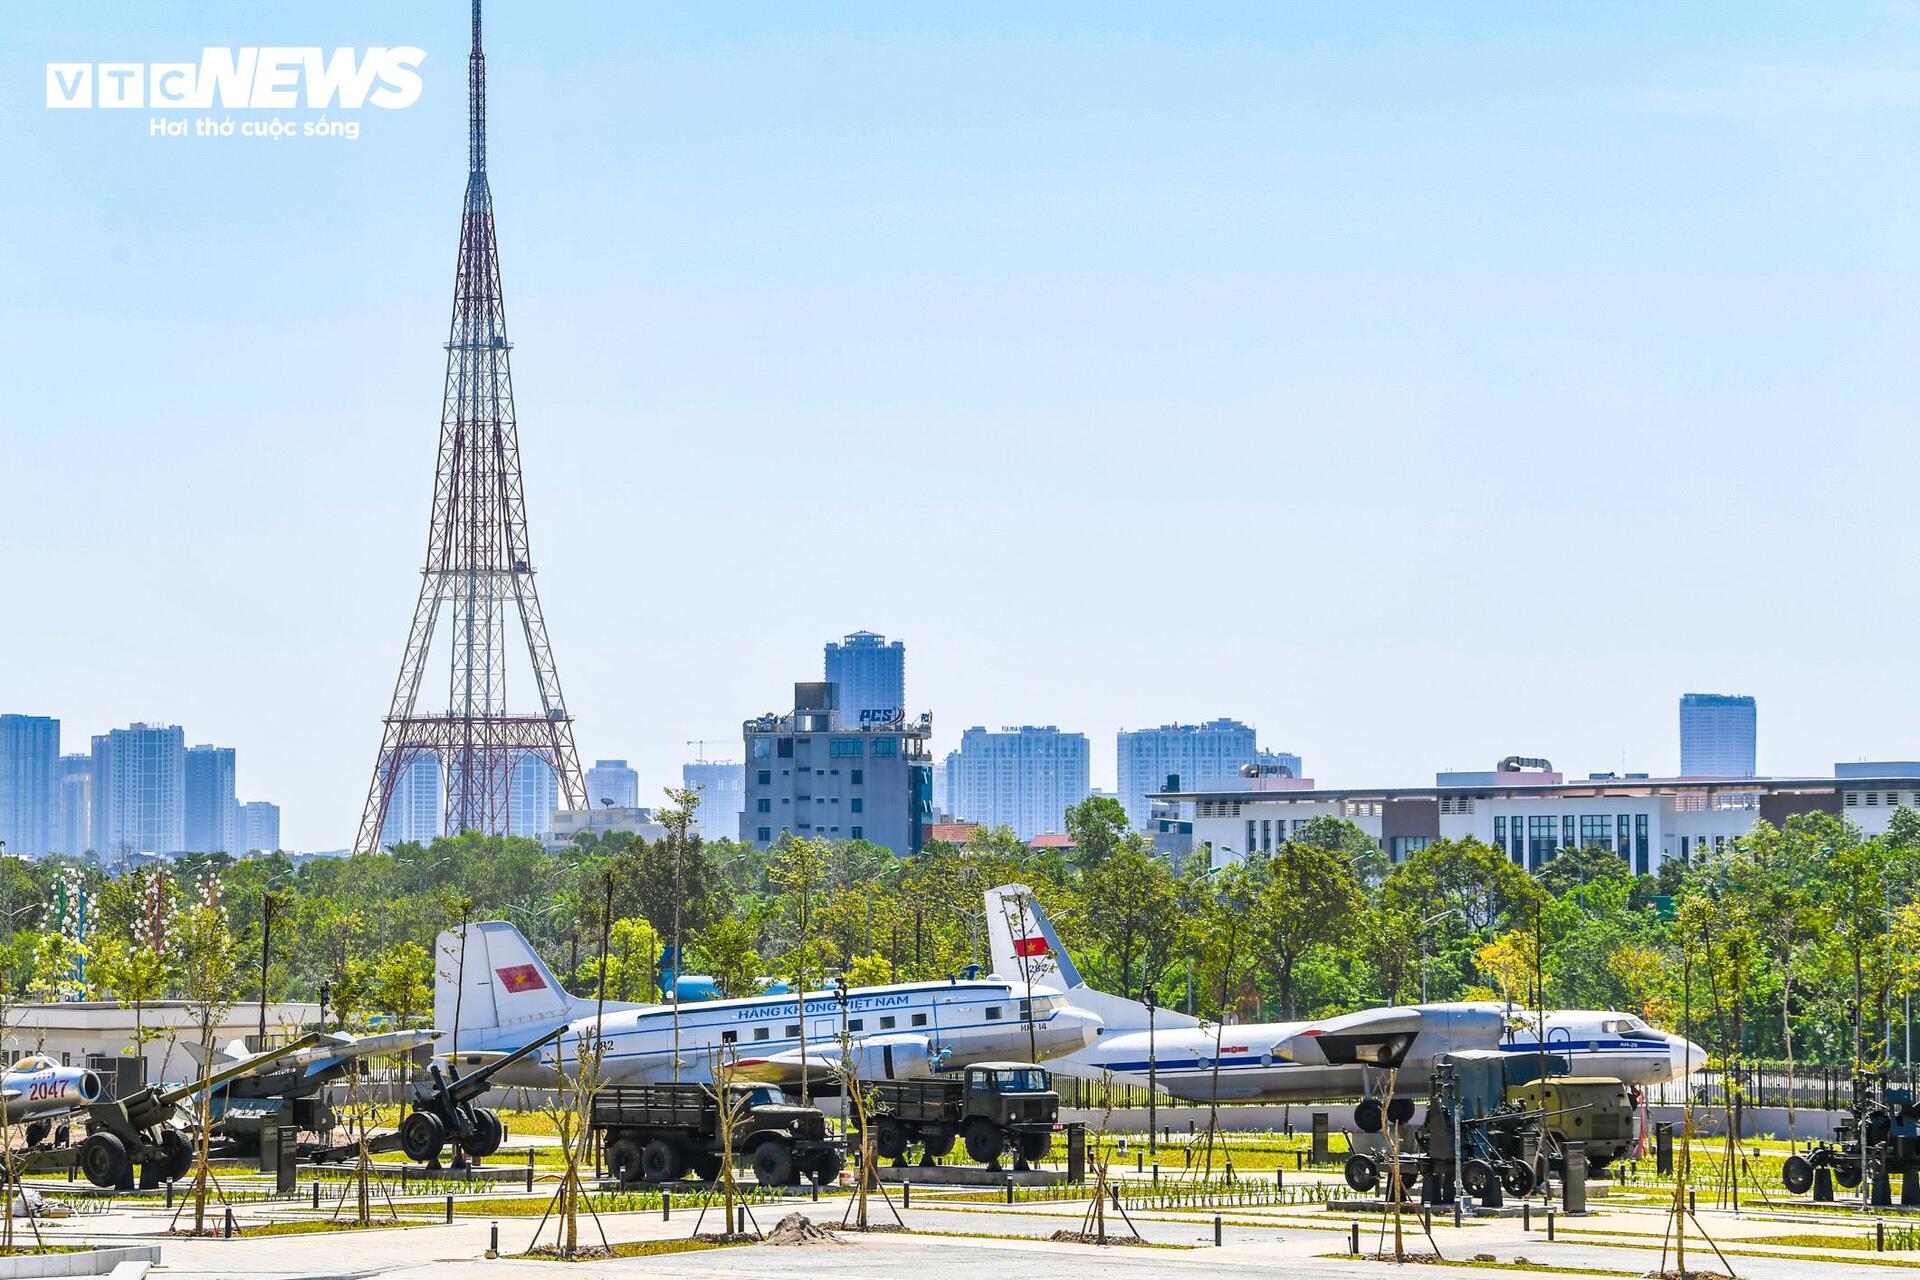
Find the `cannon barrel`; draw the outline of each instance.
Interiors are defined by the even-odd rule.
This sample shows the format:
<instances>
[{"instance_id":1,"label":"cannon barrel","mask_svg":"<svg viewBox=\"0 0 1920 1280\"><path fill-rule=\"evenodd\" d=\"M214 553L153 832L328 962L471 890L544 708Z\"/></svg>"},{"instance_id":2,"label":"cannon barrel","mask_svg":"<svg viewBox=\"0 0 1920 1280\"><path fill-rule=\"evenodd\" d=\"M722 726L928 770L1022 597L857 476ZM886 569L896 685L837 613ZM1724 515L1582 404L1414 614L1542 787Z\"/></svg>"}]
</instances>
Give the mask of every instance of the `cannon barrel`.
<instances>
[{"instance_id":1,"label":"cannon barrel","mask_svg":"<svg viewBox=\"0 0 1920 1280\"><path fill-rule=\"evenodd\" d=\"M448 1067L448 1081L440 1088L456 1101L463 1102L484 1093L492 1076L531 1055L555 1040L568 1030L569 1024L562 1024L513 1052L462 1075L450 1060Z\"/></svg>"}]
</instances>

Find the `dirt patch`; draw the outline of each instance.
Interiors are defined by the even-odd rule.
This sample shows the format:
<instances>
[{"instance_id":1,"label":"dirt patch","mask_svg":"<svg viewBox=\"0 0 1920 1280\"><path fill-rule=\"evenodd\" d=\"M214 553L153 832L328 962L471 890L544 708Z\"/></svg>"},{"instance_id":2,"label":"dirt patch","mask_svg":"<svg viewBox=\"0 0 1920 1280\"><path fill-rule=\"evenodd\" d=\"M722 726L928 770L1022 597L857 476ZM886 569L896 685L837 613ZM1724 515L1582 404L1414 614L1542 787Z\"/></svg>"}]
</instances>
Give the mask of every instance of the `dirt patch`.
<instances>
[{"instance_id":1,"label":"dirt patch","mask_svg":"<svg viewBox=\"0 0 1920 1280\"><path fill-rule=\"evenodd\" d=\"M1374 1261L1435 1264L1442 1264L1446 1261L1439 1254L1428 1252L1406 1252L1398 1256L1388 1250L1365 1255Z\"/></svg>"},{"instance_id":2,"label":"dirt patch","mask_svg":"<svg viewBox=\"0 0 1920 1280\"><path fill-rule=\"evenodd\" d=\"M765 1235L765 1243L778 1246L798 1246L839 1245L843 1243L832 1233L818 1225L797 1211L788 1214Z\"/></svg>"},{"instance_id":3,"label":"dirt patch","mask_svg":"<svg viewBox=\"0 0 1920 1280\"><path fill-rule=\"evenodd\" d=\"M1136 1236L1123 1236L1110 1232L1103 1241L1097 1233L1068 1229L1054 1231L1047 1239L1054 1242L1101 1245L1147 1246L1148 1242Z\"/></svg>"}]
</instances>

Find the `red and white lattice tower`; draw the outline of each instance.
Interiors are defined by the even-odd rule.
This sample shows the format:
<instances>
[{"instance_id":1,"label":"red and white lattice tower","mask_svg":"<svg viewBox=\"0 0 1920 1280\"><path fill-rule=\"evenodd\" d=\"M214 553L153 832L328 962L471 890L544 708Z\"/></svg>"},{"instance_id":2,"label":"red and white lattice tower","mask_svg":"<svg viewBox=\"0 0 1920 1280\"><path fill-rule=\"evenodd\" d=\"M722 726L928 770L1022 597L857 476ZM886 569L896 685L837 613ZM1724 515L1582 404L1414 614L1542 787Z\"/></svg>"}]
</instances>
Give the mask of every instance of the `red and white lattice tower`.
<instances>
[{"instance_id":1,"label":"red and white lattice tower","mask_svg":"<svg viewBox=\"0 0 1920 1280\"><path fill-rule=\"evenodd\" d=\"M445 832L505 833L508 826L511 771L522 758L537 757L553 769L563 805L585 808L585 788L572 732L534 583L491 199L486 170L486 83L479 0L474 0L469 75L469 173L463 206L431 522L422 584L355 845L360 852L378 849L393 791L416 759L429 754L439 758L445 782ZM506 711L506 632L511 611L528 647L541 706L538 714ZM442 614L450 616L451 671L446 709L423 711L419 704L431 643Z\"/></svg>"}]
</instances>

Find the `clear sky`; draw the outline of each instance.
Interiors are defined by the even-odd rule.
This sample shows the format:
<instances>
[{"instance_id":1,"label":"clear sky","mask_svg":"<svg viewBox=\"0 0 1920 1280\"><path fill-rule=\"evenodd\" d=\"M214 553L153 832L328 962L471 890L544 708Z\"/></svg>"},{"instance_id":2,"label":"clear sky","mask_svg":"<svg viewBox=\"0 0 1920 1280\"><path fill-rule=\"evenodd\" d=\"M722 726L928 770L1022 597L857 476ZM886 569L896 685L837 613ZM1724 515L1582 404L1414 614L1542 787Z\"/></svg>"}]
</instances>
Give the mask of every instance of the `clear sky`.
<instances>
[{"instance_id":1,"label":"clear sky","mask_svg":"<svg viewBox=\"0 0 1920 1280\"><path fill-rule=\"evenodd\" d=\"M819 674L823 641L862 627L907 641L910 704L933 710L941 752L970 724L1056 723L1093 737L1096 783L1111 783L1114 729L1233 714L1329 784L1407 783L1519 752L1575 770L1677 767L1676 697L1689 689L1756 694L1762 771L1826 770L1836 759L1920 757L1913 524L1920 16L1913 5L609 5L514 2L489 14L493 171L538 579L583 755L628 757L654 796L700 738L737 757L739 725ZM0 17L0 566L0 709L61 716L67 750L134 718L183 723L189 739L237 746L241 796L281 802L290 846L339 847L351 839L420 577L464 162L465 5L14 3ZM358 112L359 140L151 139L148 111L46 109L47 61L189 61L215 45L419 46L428 52L417 106Z\"/></svg>"}]
</instances>

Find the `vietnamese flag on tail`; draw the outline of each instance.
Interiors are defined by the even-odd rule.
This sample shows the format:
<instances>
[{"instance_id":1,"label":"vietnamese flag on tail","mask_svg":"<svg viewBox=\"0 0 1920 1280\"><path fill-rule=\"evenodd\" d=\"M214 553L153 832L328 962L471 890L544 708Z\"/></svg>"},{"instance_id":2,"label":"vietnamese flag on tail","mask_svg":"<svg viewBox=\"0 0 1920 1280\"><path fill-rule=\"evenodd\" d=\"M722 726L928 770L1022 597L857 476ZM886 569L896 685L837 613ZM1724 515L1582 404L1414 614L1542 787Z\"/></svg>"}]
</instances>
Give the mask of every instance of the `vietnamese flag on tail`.
<instances>
[{"instance_id":1,"label":"vietnamese flag on tail","mask_svg":"<svg viewBox=\"0 0 1920 1280\"><path fill-rule=\"evenodd\" d=\"M496 972L507 992L516 993L532 990L544 989L546 985L534 964L524 964L497 969Z\"/></svg>"},{"instance_id":2,"label":"vietnamese flag on tail","mask_svg":"<svg viewBox=\"0 0 1920 1280\"><path fill-rule=\"evenodd\" d=\"M1045 937L1027 937L1015 939L1013 944L1016 957L1028 958L1050 954L1050 949Z\"/></svg>"}]
</instances>

